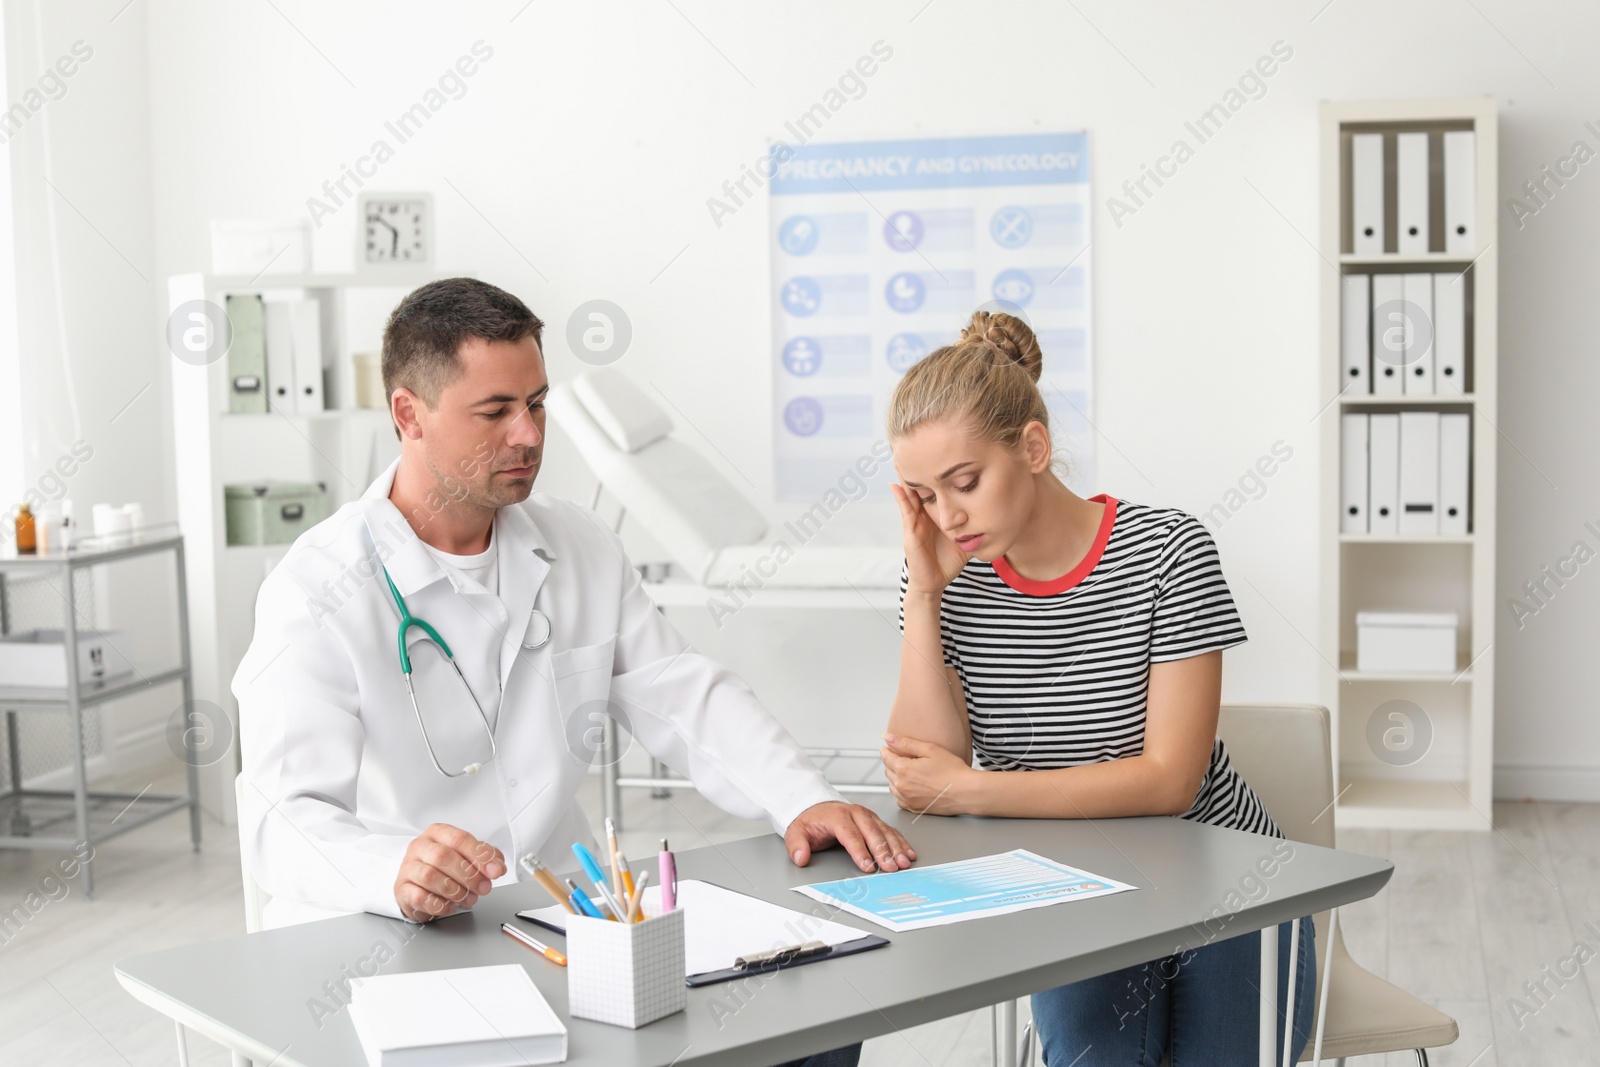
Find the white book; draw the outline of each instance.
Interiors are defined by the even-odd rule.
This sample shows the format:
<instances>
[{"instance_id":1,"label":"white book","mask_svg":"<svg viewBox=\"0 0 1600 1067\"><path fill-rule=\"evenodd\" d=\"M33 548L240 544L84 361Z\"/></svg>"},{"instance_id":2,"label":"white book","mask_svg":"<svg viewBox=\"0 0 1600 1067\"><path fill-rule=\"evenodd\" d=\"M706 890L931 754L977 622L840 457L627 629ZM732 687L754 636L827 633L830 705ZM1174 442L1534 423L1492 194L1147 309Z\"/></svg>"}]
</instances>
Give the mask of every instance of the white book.
<instances>
[{"instance_id":1,"label":"white book","mask_svg":"<svg viewBox=\"0 0 1600 1067\"><path fill-rule=\"evenodd\" d=\"M1370 274L1346 274L1342 281L1342 328L1341 339L1343 372L1339 388L1345 394L1366 394L1371 392L1370 377Z\"/></svg>"},{"instance_id":2,"label":"white book","mask_svg":"<svg viewBox=\"0 0 1600 1067\"><path fill-rule=\"evenodd\" d=\"M1435 326L1432 274L1402 274L1402 291L1408 321L1404 336L1405 347L1404 364L1404 394L1431 395L1435 392Z\"/></svg>"},{"instance_id":3,"label":"white book","mask_svg":"<svg viewBox=\"0 0 1600 1067\"><path fill-rule=\"evenodd\" d=\"M325 410L323 382L320 303L315 297L290 302L293 341L294 375L296 392L295 409L302 413Z\"/></svg>"},{"instance_id":4,"label":"white book","mask_svg":"<svg viewBox=\"0 0 1600 1067\"><path fill-rule=\"evenodd\" d=\"M1371 534L1392 536L1398 533L1397 509L1399 468L1399 414L1372 414L1369 418L1369 530Z\"/></svg>"},{"instance_id":5,"label":"white book","mask_svg":"<svg viewBox=\"0 0 1600 1067\"><path fill-rule=\"evenodd\" d=\"M1444 132L1443 137L1445 252L1452 255L1471 256L1477 244L1475 229L1476 196L1475 177L1476 152L1475 133L1469 130Z\"/></svg>"},{"instance_id":6,"label":"white book","mask_svg":"<svg viewBox=\"0 0 1600 1067\"><path fill-rule=\"evenodd\" d=\"M1470 456L1470 415L1463 413L1440 414L1439 445L1440 517L1440 535L1466 535L1469 531Z\"/></svg>"},{"instance_id":7,"label":"white book","mask_svg":"<svg viewBox=\"0 0 1600 1067\"><path fill-rule=\"evenodd\" d=\"M1428 134L1424 132L1396 134L1397 218L1397 252L1403 256L1420 255L1429 251L1429 189Z\"/></svg>"},{"instance_id":8,"label":"white book","mask_svg":"<svg viewBox=\"0 0 1600 1067\"><path fill-rule=\"evenodd\" d=\"M567 1057L567 1030L520 964L506 964L389 974L360 979L353 989L349 1011L369 1067L507 1067L564 1062Z\"/></svg>"},{"instance_id":9,"label":"white book","mask_svg":"<svg viewBox=\"0 0 1600 1067\"><path fill-rule=\"evenodd\" d=\"M266 380L269 409L284 412L294 412L297 408L294 374L294 328L291 302L272 300L264 303L263 321L266 359Z\"/></svg>"},{"instance_id":10,"label":"white book","mask_svg":"<svg viewBox=\"0 0 1600 1067\"><path fill-rule=\"evenodd\" d=\"M1399 414L1400 427L1399 534L1403 536L1438 536L1439 530L1439 412L1406 411Z\"/></svg>"},{"instance_id":11,"label":"white book","mask_svg":"<svg viewBox=\"0 0 1600 1067\"><path fill-rule=\"evenodd\" d=\"M1404 365L1407 333L1411 328L1403 291L1402 274L1380 273L1372 275L1372 393L1380 395L1401 395L1404 391Z\"/></svg>"},{"instance_id":12,"label":"white book","mask_svg":"<svg viewBox=\"0 0 1600 1067\"><path fill-rule=\"evenodd\" d=\"M1381 133L1351 135L1351 209L1353 252L1359 255L1377 255L1383 253L1385 240L1383 187L1384 182L1383 138Z\"/></svg>"},{"instance_id":13,"label":"white book","mask_svg":"<svg viewBox=\"0 0 1600 1067\"><path fill-rule=\"evenodd\" d=\"M1466 274L1436 273L1433 286L1434 308L1435 392L1445 395L1459 395L1466 392L1465 365L1466 331L1465 302L1467 279Z\"/></svg>"},{"instance_id":14,"label":"white book","mask_svg":"<svg viewBox=\"0 0 1600 1067\"><path fill-rule=\"evenodd\" d=\"M1341 533L1368 534L1368 482L1369 416L1365 414L1344 414L1342 419L1341 464Z\"/></svg>"}]
</instances>

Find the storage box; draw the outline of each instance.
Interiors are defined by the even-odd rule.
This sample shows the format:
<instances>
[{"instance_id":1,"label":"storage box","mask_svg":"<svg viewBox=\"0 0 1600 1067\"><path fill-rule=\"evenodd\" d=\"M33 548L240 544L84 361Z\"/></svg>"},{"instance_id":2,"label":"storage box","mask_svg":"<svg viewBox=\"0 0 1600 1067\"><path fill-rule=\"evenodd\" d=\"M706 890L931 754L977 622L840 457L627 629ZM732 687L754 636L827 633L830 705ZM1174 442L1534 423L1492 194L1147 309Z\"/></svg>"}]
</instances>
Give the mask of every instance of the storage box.
<instances>
[{"instance_id":1,"label":"storage box","mask_svg":"<svg viewBox=\"0 0 1600 1067\"><path fill-rule=\"evenodd\" d=\"M326 517L326 496L324 483L292 483L264 482L254 484L225 486L225 512L226 540L228 545L256 545L288 543Z\"/></svg>"},{"instance_id":2,"label":"storage box","mask_svg":"<svg viewBox=\"0 0 1600 1067\"><path fill-rule=\"evenodd\" d=\"M273 220L215 219L210 222L213 274L245 274L254 278L269 274L298 274L311 272L311 224L305 219Z\"/></svg>"},{"instance_id":3,"label":"storage box","mask_svg":"<svg viewBox=\"0 0 1600 1067\"><path fill-rule=\"evenodd\" d=\"M687 997L683 908L635 923L625 923L583 916L566 917L569 1009L571 1016L634 1028L686 1009Z\"/></svg>"},{"instance_id":4,"label":"storage box","mask_svg":"<svg viewBox=\"0 0 1600 1067\"><path fill-rule=\"evenodd\" d=\"M1458 615L1453 612L1407 612L1366 611L1357 613L1357 670L1364 672L1452 672L1456 670Z\"/></svg>"},{"instance_id":5,"label":"storage box","mask_svg":"<svg viewBox=\"0 0 1600 1067\"><path fill-rule=\"evenodd\" d=\"M64 631L41 629L0 637L0 685L64 689L68 685ZM77 636L78 669L80 686L85 687L132 673L132 666L118 649L132 649L128 632L113 630L102 631L78 631Z\"/></svg>"}]
</instances>

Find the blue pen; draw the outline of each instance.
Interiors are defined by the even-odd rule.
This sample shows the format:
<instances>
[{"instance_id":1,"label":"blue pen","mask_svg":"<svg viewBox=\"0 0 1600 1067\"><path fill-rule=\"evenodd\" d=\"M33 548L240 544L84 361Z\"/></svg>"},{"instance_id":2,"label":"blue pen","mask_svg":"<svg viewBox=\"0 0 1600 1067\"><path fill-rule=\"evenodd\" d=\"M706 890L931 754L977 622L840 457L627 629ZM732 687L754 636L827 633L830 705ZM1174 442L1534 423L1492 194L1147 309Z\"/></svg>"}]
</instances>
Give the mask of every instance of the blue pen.
<instances>
[{"instance_id":1,"label":"blue pen","mask_svg":"<svg viewBox=\"0 0 1600 1067\"><path fill-rule=\"evenodd\" d=\"M595 918L604 918L584 892L570 879L565 879L566 883L571 891L571 900L583 914Z\"/></svg>"},{"instance_id":2,"label":"blue pen","mask_svg":"<svg viewBox=\"0 0 1600 1067\"><path fill-rule=\"evenodd\" d=\"M626 913L608 887L604 871L592 853L581 842L573 842L572 849L609 910L620 920Z\"/></svg>"},{"instance_id":3,"label":"blue pen","mask_svg":"<svg viewBox=\"0 0 1600 1067\"><path fill-rule=\"evenodd\" d=\"M580 842L573 842L572 849L586 873L596 885L606 882L605 876L602 868L593 854Z\"/></svg>"}]
</instances>

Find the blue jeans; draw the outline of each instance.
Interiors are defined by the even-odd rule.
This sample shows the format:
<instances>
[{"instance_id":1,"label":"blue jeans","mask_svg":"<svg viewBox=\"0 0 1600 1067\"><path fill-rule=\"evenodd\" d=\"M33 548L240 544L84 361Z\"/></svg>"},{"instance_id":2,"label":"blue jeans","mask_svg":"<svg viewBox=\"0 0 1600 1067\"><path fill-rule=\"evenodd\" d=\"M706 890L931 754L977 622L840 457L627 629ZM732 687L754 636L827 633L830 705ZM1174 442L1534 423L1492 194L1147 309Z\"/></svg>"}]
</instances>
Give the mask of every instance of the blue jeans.
<instances>
[{"instance_id":1,"label":"blue jeans","mask_svg":"<svg viewBox=\"0 0 1600 1067\"><path fill-rule=\"evenodd\" d=\"M863 1045L857 1044L813 1055L805 1059L785 1062L777 1067L857 1067Z\"/></svg>"},{"instance_id":2,"label":"blue jeans","mask_svg":"<svg viewBox=\"0 0 1600 1067\"><path fill-rule=\"evenodd\" d=\"M1251 932L1183 953L1035 994L1031 999L1034 1021L1047 1067L1159 1067L1163 1052L1170 1050L1172 1067L1253 1064L1258 1060L1260 932ZM1302 917L1297 968L1294 1038L1290 1063L1298 1062L1310 1034L1316 997L1317 972L1311 917ZM1279 926L1277 1054L1273 1062L1281 1062L1291 922Z\"/></svg>"}]
</instances>

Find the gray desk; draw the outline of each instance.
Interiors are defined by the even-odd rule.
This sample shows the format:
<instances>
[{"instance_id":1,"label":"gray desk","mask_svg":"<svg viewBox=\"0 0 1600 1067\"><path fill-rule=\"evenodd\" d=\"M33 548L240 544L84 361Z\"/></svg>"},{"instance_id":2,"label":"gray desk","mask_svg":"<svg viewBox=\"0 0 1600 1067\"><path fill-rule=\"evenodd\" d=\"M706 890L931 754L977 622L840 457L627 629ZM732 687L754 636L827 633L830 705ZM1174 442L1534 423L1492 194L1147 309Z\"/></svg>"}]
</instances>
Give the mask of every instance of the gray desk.
<instances>
[{"instance_id":1,"label":"gray desk","mask_svg":"<svg viewBox=\"0 0 1600 1067\"><path fill-rule=\"evenodd\" d=\"M471 912L418 927L370 915L348 916L131 957L114 965L119 982L135 997L191 1028L273 1067L346 1067L364 1060L346 1011L316 1022L311 997L327 998L326 986L385 946L394 953L383 973L511 962L522 964L569 1027L569 1064L614 1067L774 1064L997 1003L1215 940L1203 924L1251 886L1257 861L1270 855L1275 840L1170 818L1069 821L921 817L881 802L871 805L904 831L923 865L1022 848L1141 887L1135 891L890 936L889 947L735 983L688 990L688 1010L634 1031L567 1017L566 973L498 931L517 909L549 903L533 882L498 888ZM1295 843L1293 855L1229 921L1221 934L1231 937L1376 894L1393 872L1385 860ZM859 873L837 848L818 854L806 870L793 867L776 835L680 853L680 877L705 879L803 911L823 906L791 891L791 886ZM836 921L881 933L874 925L842 913Z\"/></svg>"}]
</instances>

